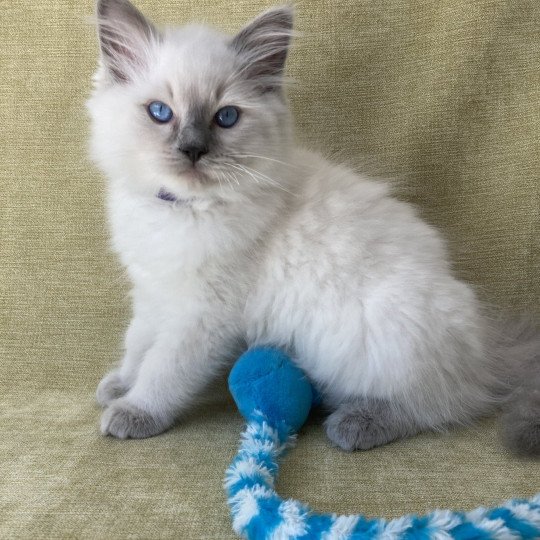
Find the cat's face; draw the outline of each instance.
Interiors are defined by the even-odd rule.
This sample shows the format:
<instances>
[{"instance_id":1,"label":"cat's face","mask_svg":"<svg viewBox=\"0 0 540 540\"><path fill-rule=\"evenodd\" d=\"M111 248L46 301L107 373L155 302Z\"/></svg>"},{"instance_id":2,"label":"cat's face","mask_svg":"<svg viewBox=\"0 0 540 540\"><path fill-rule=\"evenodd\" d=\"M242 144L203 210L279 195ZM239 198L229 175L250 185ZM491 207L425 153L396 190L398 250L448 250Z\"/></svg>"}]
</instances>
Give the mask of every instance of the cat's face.
<instances>
[{"instance_id":1,"label":"cat's face","mask_svg":"<svg viewBox=\"0 0 540 540\"><path fill-rule=\"evenodd\" d=\"M93 122L92 142L93 156L108 174L132 182L134 187L156 193L163 188L180 197L252 188L269 183L272 160L281 160L289 142L289 116L282 90L282 74L291 32L292 16L290 8L277 8L260 16L232 39L205 27L194 26L159 31L126 0L99 0L98 17L102 64L96 75L96 89L88 104Z\"/></svg>"}]
</instances>

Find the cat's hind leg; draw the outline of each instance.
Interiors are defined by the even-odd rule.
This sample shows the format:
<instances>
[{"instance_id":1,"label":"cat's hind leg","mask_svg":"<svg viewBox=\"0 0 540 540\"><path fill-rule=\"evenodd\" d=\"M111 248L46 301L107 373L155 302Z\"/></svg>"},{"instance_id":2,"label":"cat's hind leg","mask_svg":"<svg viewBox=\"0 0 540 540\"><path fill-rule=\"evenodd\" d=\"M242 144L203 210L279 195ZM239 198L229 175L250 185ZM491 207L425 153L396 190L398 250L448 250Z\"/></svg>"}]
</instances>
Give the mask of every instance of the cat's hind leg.
<instances>
[{"instance_id":1,"label":"cat's hind leg","mask_svg":"<svg viewBox=\"0 0 540 540\"><path fill-rule=\"evenodd\" d=\"M367 450L403 438L414 435L421 430L409 413L400 404L378 398L364 397L342 403L334 412L329 415L325 422L326 433L331 442L346 451L361 450Z\"/></svg>"}]
</instances>

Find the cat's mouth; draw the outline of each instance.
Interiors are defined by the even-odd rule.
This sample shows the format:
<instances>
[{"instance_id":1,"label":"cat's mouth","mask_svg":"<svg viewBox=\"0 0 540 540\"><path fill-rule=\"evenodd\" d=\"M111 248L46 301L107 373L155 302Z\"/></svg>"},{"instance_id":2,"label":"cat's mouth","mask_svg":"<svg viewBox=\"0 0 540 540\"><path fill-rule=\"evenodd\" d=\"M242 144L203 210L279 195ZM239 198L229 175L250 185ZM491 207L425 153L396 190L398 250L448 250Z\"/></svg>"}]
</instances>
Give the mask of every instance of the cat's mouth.
<instances>
[{"instance_id":1,"label":"cat's mouth","mask_svg":"<svg viewBox=\"0 0 540 540\"><path fill-rule=\"evenodd\" d=\"M196 189L197 191L211 189L218 185L229 184L234 175L230 173L228 175L224 175L222 168L217 164L210 162L205 163L204 160L193 165L186 166L185 163L179 163L174 165L171 171L179 181L185 183L189 187Z\"/></svg>"},{"instance_id":2,"label":"cat's mouth","mask_svg":"<svg viewBox=\"0 0 540 540\"><path fill-rule=\"evenodd\" d=\"M186 179L189 181L195 181L202 182L208 180L208 175L199 168L194 167L190 167L183 170L180 174L181 177Z\"/></svg>"},{"instance_id":3,"label":"cat's mouth","mask_svg":"<svg viewBox=\"0 0 540 540\"><path fill-rule=\"evenodd\" d=\"M214 183L212 175L210 171L203 170L201 166L196 165L187 167L177 168L175 172L181 179L191 184L205 184Z\"/></svg>"}]
</instances>

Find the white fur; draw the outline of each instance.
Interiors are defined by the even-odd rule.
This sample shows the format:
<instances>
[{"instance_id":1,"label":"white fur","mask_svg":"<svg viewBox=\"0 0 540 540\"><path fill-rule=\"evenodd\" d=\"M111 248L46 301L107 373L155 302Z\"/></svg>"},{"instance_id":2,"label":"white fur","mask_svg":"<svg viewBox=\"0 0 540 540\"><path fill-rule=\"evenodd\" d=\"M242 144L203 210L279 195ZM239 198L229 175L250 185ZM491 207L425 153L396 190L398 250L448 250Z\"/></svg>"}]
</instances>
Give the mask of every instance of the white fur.
<instances>
[{"instance_id":1,"label":"white fur","mask_svg":"<svg viewBox=\"0 0 540 540\"><path fill-rule=\"evenodd\" d=\"M202 389L245 345L270 344L287 349L323 393L327 404L334 408L343 401L365 395L394 400L406 407L422 428L438 428L453 422L465 422L491 407L492 367L486 349L486 330L473 290L452 276L444 241L436 230L421 220L410 205L396 200L386 184L368 180L313 153L293 148L285 102L276 91L257 96L232 75L237 61L224 36L199 26L167 32L146 57L156 59L141 76L124 85L108 82L102 65L89 106L93 122L92 154L109 179L108 204L113 244L133 282L133 320L126 336L126 354L119 373L129 390L123 401L157 418L166 427L190 405ZM219 134L224 150L244 156L233 161L226 173L215 172L214 182L199 182L187 172L172 173L163 157L162 145L169 126L155 126L140 106L151 98L168 101L182 118L194 99L212 103L215 110L226 103L242 107L242 124ZM155 197L163 187L182 200L174 204ZM220 102L213 90L222 83L227 88ZM212 175L211 164L200 164Z\"/></svg>"}]
</instances>

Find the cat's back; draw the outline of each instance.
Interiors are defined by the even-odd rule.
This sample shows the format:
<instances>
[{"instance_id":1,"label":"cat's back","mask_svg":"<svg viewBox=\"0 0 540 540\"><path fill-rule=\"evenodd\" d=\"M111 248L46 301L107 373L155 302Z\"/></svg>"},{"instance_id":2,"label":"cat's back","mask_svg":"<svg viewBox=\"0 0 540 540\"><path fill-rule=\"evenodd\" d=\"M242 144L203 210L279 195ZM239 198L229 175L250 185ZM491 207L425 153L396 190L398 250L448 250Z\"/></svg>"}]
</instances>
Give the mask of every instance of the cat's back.
<instances>
[{"instance_id":1,"label":"cat's back","mask_svg":"<svg viewBox=\"0 0 540 540\"><path fill-rule=\"evenodd\" d=\"M357 320L360 307L373 303L386 311L394 309L398 303L417 306L424 302L434 288L453 287L444 240L438 231L419 218L414 207L393 197L387 184L362 177L345 167L333 164L316 154L301 150L293 157L298 171L297 190L290 200L289 209L275 228L262 255L255 290L248 303L248 319L256 321L273 320L284 329L291 325L308 326L305 305L312 311L336 313L336 306L350 306ZM271 313L286 313L289 319L281 324ZM257 323L250 333L258 337L266 330Z\"/></svg>"},{"instance_id":2,"label":"cat's back","mask_svg":"<svg viewBox=\"0 0 540 540\"><path fill-rule=\"evenodd\" d=\"M401 264L426 263L446 267L447 257L444 239L436 229L420 218L414 206L395 197L390 183L383 180L374 180L358 174L346 166L333 163L316 153L301 148L294 152L293 163L298 175L297 189L291 198L287 219L277 228L272 247L278 252L304 254L306 261L317 261L320 265L325 257L334 265L333 271L338 273L352 264L357 271L367 271L370 264L377 264L376 273L380 275L382 265L391 268Z\"/></svg>"},{"instance_id":3,"label":"cat's back","mask_svg":"<svg viewBox=\"0 0 540 540\"><path fill-rule=\"evenodd\" d=\"M303 159L305 175L285 217L267 246L255 289L247 302L248 339L250 343L269 343L289 348L312 379L325 384L332 380L330 400L360 392L383 396L403 387L411 392L437 378L442 363L452 373L461 357L468 358L472 366L481 353L476 337L469 332L477 319L475 295L469 287L452 276L444 240L437 230L421 219L412 205L394 198L387 184L361 177L345 167L333 165L317 155L301 152L296 163Z\"/></svg>"}]
</instances>

